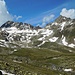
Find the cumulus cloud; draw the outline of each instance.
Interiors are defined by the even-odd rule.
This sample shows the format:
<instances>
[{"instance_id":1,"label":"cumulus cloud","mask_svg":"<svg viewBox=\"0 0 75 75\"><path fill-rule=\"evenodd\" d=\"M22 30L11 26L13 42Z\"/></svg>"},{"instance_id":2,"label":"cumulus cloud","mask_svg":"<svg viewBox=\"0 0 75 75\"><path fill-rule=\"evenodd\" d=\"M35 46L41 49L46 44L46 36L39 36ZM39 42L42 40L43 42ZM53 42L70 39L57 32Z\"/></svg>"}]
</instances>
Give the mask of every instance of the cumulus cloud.
<instances>
[{"instance_id":1,"label":"cumulus cloud","mask_svg":"<svg viewBox=\"0 0 75 75\"><path fill-rule=\"evenodd\" d=\"M4 23L9 20L13 20L13 16L11 15L10 14L7 9L6 4L4 0L0 0L0 26Z\"/></svg>"},{"instance_id":2,"label":"cumulus cloud","mask_svg":"<svg viewBox=\"0 0 75 75\"><path fill-rule=\"evenodd\" d=\"M20 16L14 15L14 19L18 20L22 18L22 16Z\"/></svg>"},{"instance_id":3,"label":"cumulus cloud","mask_svg":"<svg viewBox=\"0 0 75 75\"><path fill-rule=\"evenodd\" d=\"M66 8L63 8L60 14L60 15L64 16L68 18L75 19L75 9L71 9L67 10Z\"/></svg>"}]
</instances>

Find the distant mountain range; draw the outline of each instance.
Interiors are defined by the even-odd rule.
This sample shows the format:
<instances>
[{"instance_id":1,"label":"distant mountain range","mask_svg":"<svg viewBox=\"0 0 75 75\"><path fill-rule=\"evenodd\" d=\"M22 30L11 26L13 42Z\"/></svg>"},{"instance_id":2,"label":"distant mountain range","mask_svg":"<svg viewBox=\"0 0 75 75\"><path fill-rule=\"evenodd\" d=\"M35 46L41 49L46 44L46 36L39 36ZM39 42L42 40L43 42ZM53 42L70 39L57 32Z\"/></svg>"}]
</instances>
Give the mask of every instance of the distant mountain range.
<instances>
[{"instance_id":1,"label":"distant mountain range","mask_svg":"<svg viewBox=\"0 0 75 75\"><path fill-rule=\"evenodd\" d=\"M49 44L54 43L55 43L60 46L61 44L61 46L65 46L73 48L75 48L75 19L66 18L66 17L60 15L54 22L47 24L44 28L38 27L40 26L35 27L31 25L26 23L18 22L8 21L1 26L0 29L0 46L5 47L9 47L14 48L19 47L26 48L30 48L34 47L34 48L38 47L40 48L44 46L46 49L45 44L51 45Z\"/></svg>"}]
</instances>

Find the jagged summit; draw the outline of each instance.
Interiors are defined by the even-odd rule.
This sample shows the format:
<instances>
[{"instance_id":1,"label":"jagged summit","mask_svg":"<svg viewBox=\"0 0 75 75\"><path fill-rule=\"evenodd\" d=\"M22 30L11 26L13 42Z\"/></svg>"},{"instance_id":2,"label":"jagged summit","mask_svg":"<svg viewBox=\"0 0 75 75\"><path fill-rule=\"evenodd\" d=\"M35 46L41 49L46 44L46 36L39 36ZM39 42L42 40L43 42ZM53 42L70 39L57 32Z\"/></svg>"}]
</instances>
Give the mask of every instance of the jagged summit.
<instances>
[{"instance_id":1,"label":"jagged summit","mask_svg":"<svg viewBox=\"0 0 75 75\"><path fill-rule=\"evenodd\" d=\"M8 21L2 25L1 28L5 28L4 27L6 28L11 27L15 27L21 29L33 29L35 27L31 25L26 23L18 22L10 21Z\"/></svg>"},{"instance_id":2,"label":"jagged summit","mask_svg":"<svg viewBox=\"0 0 75 75\"><path fill-rule=\"evenodd\" d=\"M54 22L47 24L45 28L51 28L51 27L55 28L59 28L59 30L60 28L62 31L65 26L74 25L75 23L75 19L68 18L64 16L61 16L61 15L57 18L56 18ZM61 29L61 28L62 28L62 29Z\"/></svg>"},{"instance_id":3,"label":"jagged summit","mask_svg":"<svg viewBox=\"0 0 75 75\"><path fill-rule=\"evenodd\" d=\"M60 15L55 21L55 22L60 23L66 21L70 21L71 19L72 18L68 18L64 16Z\"/></svg>"},{"instance_id":4,"label":"jagged summit","mask_svg":"<svg viewBox=\"0 0 75 75\"><path fill-rule=\"evenodd\" d=\"M39 26L36 26L35 28L36 30L39 29L43 29Z\"/></svg>"}]
</instances>

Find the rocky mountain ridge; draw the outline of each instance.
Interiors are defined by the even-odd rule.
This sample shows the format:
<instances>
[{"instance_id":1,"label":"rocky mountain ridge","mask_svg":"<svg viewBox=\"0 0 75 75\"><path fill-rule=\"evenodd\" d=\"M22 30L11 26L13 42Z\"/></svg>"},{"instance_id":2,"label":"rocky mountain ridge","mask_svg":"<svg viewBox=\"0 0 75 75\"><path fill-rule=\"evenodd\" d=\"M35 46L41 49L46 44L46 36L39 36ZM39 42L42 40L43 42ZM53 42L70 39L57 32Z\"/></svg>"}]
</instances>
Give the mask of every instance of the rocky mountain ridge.
<instances>
[{"instance_id":1,"label":"rocky mountain ridge","mask_svg":"<svg viewBox=\"0 0 75 75\"><path fill-rule=\"evenodd\" d=\"M40 47L46 43L48 42L49 43L54 42L58 44L70 47L75 48L75 19L66 18L66 17L60 15L56 20L52 23L47 24L44 28L40 28L39 26L37 27L35 27L29 24L20 22L19 24L19 22L15 22L9 21L4 24L1 26L0 35L0 46L7 47L14 47L12 48L16 47L20 47L24 48L26 47L30 48L31 47Z\"/></svg>"}]
</instances>

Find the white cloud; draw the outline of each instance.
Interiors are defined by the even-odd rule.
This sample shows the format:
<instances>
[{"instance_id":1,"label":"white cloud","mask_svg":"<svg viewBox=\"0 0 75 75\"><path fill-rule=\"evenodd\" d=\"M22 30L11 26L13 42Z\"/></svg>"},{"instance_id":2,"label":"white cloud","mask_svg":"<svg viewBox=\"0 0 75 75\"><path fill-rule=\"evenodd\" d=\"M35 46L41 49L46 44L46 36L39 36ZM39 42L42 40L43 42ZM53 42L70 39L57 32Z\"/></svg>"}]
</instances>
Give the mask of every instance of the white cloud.
<instances>
[{"instance_id":1,"label":"white cloud","mask_svg":"<svg viewBox=\"0 0 75 75\"><path fill-rule=\"evenodd\" d=\"M60 15L64 16L68 18L75 19L75 9L71 9L67 10L66 8L63 8L60 14Z\"/></svg>"},{"instance_id":2,"label":"white cloud","mask_svg":"<svg viewBox=\"0 0 75 75\"><path fill-rule=\"evenodd\" d=\"M23 17L21 16L19 16L15 19L17 20Z\"/></svg>"},{"instance_id":3,"label":"white cloud","mask_svg":"<svg viewBox=\"0 0 75 75\"><path fill-rule=\"evenodd\" d=\"M37 24L36 26L38 26L43 27L47 25L45 24L47 24L53 20L55 16L56 15L52 14L51 15L43 17L42 22L41 24Z\"/></svg>"},{"instance_id":4,"label":"white cloud","mask_svg":"<svg viewBox=\"0 0 75 75\"><path fill-rule=\"evenodd\" d=\"M43 27L46 26L46 23L44 22L39 26Z\"/></svg>"},{"instance_id":5,"label":"white cloud","mask_svg":"<svg viewBox=\"0 0 75 75\"><path fill-rule=\"evenodd\" d=\"M53 15L47 16L46 15L43 19L43 22L47 22L47 23L51 21L54 17L56 15L51 14Z\"/></svg>"},{"instance_id":6,"label":"white cloud","mask_svg":"<svg viewBox=\"0 0 75 75\"><path fill-rule=\"evenodd\" d=\"M4 23L9 20L13 20L13 16L11 15L10 14L7 9L6 4L4 0L0 0L0 26Z\"/></svg>"},{"instance_id":7,"label":"white cloud","mask_svg":"<svg viewBox=\"0 0 75 75\"><path fill-rule=\"evenodd\" d=\"M14 15L14 19L18 20L22 18L22 16L18 16Z\"/></svg>"},{"instance_id":8,"label":"white cloud","mask_svg":"<svg viewBox=\"0 0 75 75\"><path fill-rule=\"evenodd\" d=\"M51 14L53 15L45 16L43 19L43 23L42 21L41 27L43 27L48 23L52 21L54 19L55 15Z\"/></svg>"}]
</instances>

